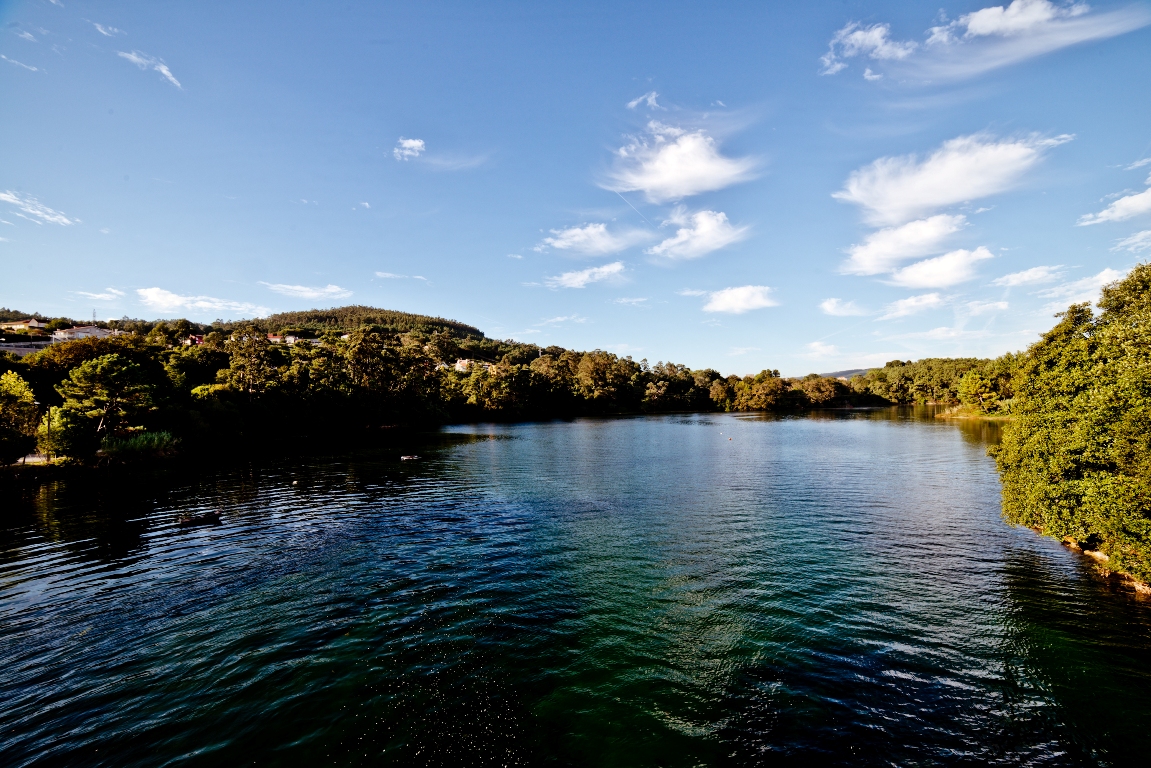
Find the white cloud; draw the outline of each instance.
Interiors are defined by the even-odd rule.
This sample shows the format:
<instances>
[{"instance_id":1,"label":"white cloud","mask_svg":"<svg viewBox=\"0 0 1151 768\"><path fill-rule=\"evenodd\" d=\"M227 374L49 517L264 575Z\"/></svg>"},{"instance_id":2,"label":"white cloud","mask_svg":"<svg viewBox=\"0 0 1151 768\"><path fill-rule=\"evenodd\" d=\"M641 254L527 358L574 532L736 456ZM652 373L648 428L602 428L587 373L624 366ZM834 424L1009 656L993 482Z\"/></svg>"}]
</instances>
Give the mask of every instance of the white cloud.
<instances>
[{"instance_id":1,"label":"white cloud","mask_svg":"<svg viewBox=\"0 0 1151 768\"><path fill-rule=\"evenodd\" d=\"M21 217L38 224L47 223L68 226L81 222L77 219L71 219L61 212L52 209L42 204L35 198L21 195L10 190L0 193L0 202L5 202L14 206L22 213L18 213Z\"/></svg>"},{"instance_id":2,"label":"white cloud","mask_svg":"<svg viewBox=\"0 0 1151 768\"><path fill-rule=\"evenodd\" d=\"M135 50L129 53L127 52L118 52L118 56L123 58L136 65L143 70L151 69L161 74L169 83L182 90L182 86L172 73L166 64L162 60L139 51Z\"/></svg>"},{"instance_id":3,"label":"white cloud","mask_svg":"<svg viewBox=\"0 0 1151 768\"><path fill-rule=\"evenodd\" d=\"M125 34L123 30L110 26L102 25L98 23L92 22L97 31L105 36L112 37L123 34Z\"/></svg>"},{"instance_id":4,"label":"white cloud","mask_svg":"<svg viewBox=\"0 0 1151 768\"><path fill-rule=\"evenodd\" d=\"M425 151L426 147L424 140L420 139L407 139L401 136L397 142L396 146L393 150L393 155L397 161L406 161L410 159L419 157Z\"/></svg>"},{"instance_id":5,"label":"white cloud","mask_svg":"<svg viewBox=\"0 0 1151 768\"><path fill-rule=\"evenodd\" d=\"M568 272L555 277L545 278L545 284L552 288L582 288L592 283L598 282L620 276L624 270L624 264L620 262L614 262L603 266Z\"/></svg>"},{"instance_id":6,"label":"white cloud","mask_svg":"<svg viewBox=\"0 0 1151 768\"><path fill-rule=\"evenodd\" d=\"M359 203L359 206L365 209L370 209L371 207L369 203L367 202L363 202Z\"/></svg>"},{"instance_id":7,"label":"white cloud","mask_svg":"<svg viewBox=\"0 0 1151 768\"><path fill-rule=\"evenodd\" d=\"M811 359L820 358L838 355L839 351L837 347L833 345L826 344L820 341L816 341L806 344L807 351L803 356Z\"/></svg>"},{"instance_id":8,"label":"white cloud","mask_svg":"<svg viewBox=\"0 0 1151 768\"><path fill-rule=\"evenodd\" d=\"M1124 196L1114 201L1100 213L1084 215L1077 222L1077 226L1085 226L1108 222L1115 222L1122 221L1151 212L1151 186L1143 192ZM1151 176L1146 182L1151 185Z\"/></svg>"},{"instance_id":9,"label":"white cloud","mask_svg":"<svg viewBox=\"0 0 1151 768\"><path fill-rule=\"evenodd\" d=\"M564 316L559 316L544 320L536 324L537 326L555 325L569 322L573 322L582 324L588 321L587 317L579 316L577 313L572 315Z\"/></svg>"},{"instance_id":10,"label":"white cloud","mask_svg":"<svg viewBox=\"0 0 1151 768\"><path fill-rule=\"evenodd\" d=\"M1151 250L1151 230L1144 230L1118 241L1111 250L1115 251L1122 250L1126 250L1132 252L1139 252L1147 250Z\"/></svg>"},{"instance_id":11,"label":"white cloud","mask_svg":"<svg viewBox=\"0 0 1151 768\"><path fill-rule=\"evenodd\" d=\"M766 286L749 285L737 287L730 287L722 290L709 293L709 298L702 310L706 312L718 312L736 314L740 314L757 309L776 306L777 302L770 298L771 288Z\"/></svg>"},{"instance_id":12,"label":"white cloud","mask_svg":"<svg viewBox=\"0 0 1151 768\"><path fill-rule=\"evenodd\" d=\"M1134 170L1149 164L1151 164L1151 157L1147 158L1144 158L1134 162L1124 168L1124 170Z\"/></svg>"},{"instance_id":13,"label":"white cloud","mask_svg":"<svg viewBox=\"0 0 1151 768\"><path fill-rule=\"evenodd\" d=\"M866 68L863 74L864 79L870 81L876 81L882 79L884 75L875 73L869 68Z\"/></svg>"},{"instance_id":14,"label":"white cloud","mask_svg":"<svg viewBox=\"0 0 1151 768\"><path fill-rule=\"evenodd\" d=\"M890 271L903 261L939 252L945 240L967 223L964 215L940 214L929 218L913 221L901 226L882 229L869 235L863 244L851 246L848 251L851 258L841 266L841 271L848 274L871 275Z\"/></svg>"},{"instance_id":15,"label":"white cloud","mask_svg":"<svg viewBox=\"0 0 1151 768\"><path fill-rule=\"evenodd\" d=\"M387 279L415 279L427 282L429 282L426 277L415 275L406 275L380 271L375 272L375 276Z\"/></svg>"},{"instance_id":16,"label":"white cloud","mask_svg":"<svg viewBox=\"0 0 1151 768\"><path fill-rule=\"evenodd\" d=\"M638 97L627 103L626 107L629 109L634 109L643 102L650 109L659 109L661 110L666 109L657 103L658 92L652 91Z\"/></svg>"},{"instance_id":17,"label":"white cloud","mask_svg":"<svg viewBox=\"0 0 1151 768\"><path fill-rule=\"evenodd\" d=\"M248 303L230 301L207 296L182 296L158 287L136 289L140 301L152 310L160 312L174 312L182 310L189 310L197 312L208 312L227 311L239 313L243 315L259 316L269 314L268 308Z\"/></svg>"},{"instance_id":18,"label":"white cloud","mask_svg":"<svg viewBox=\"0 0 1151 768\"><path fill-rule=\"evenodd\" d=\"M1051 282L1059 278L1064 273L1060 270L1061 265L1050 266L1044 265L1005 275L993 281L993 285L1005 287L1015 287L1025 285L1033 285Z\"/></svg>"},{"instance_id":19,"label":"white cloud","mask_svg":"<svg viewBox=\"0 0 1151 768\"><path fill-rule=\"evenodd\" d=\"M1047 139L1036 135L1023 138L998 140L986 134L974 134L949 140L921 162L917 156L883 157L851 173L843 189L832 194L834 198L863 207L867 221L875 225L901 224L938 208L1003 192L1014 186L1023 174L1038 163L1046 150L1071 140L1070 134Z\"/></svg>"},{"instance_id":20,"label":"white cloud","mask_svg":"<svg viewBox=\"0 0 1151 768\"><path fill-rule=\"evenodd\" d=\"M843 301L837 298L828 298L819 304L820 309L826 314L833 316L857 316L867 314L866 310L859 307L852 301Z\"/></svg>"},{"instance_id":21,"label":"white cloud","mask_svg":"<svg viewBox=\"0 0 1151 768\"><path fill-rule=\"evenodd\" d=\"M885 313L877 319L882 320L888 320L907 316L930 309L938 308L945 303L942 297L937 293L930 293L895 301L885 308Z\"/></svg>"},{"instance_id":22,"label":"white cloud","mask_svg":"<svg viewBox=\"0 0 1151 768\"><path fill-rule=\"evenodd\" d=\"M850 22L841 29L837 31L830 42L828 52L820 59L823 66L821 74L828 75L835 74L847 66L843 59L864 55L873 60L897 60L906 58L918 48L918 44L912 41L898 42L890 39L890 24L880 23L865 27L859 22Z\"/></svg>"},{"instance_id":23,"label":"white cloud","mask_svg":"<svg viewBox=\"0 0 1151 768\"><path fill-rule=\"evenodd\" d=\"M1137 29L1151 22L1151 16L1144 7L1134 6L1103 13L1091 13L1088 5L1081 3L1057 5L1047 0L1014 0L1009 5L987 7L965 15L952 23L930 28L923 54L908 60L907 66L921 76L932 80L969 77L1084 42L1109 38Z\"/></svg>"},{"instance_id":24,"label":"white cloud","mask_svg":"<svg viewBox=\"0 0 1151 768\"><path fill-rule=\"evenodd\" d=\"M37 67L25 64L16 60L8 58L8 57L0 53L0 58L12 64L34 72L39 71Z\"/></svg>"},{"instance_id":25,"label":"white cloud","mask_svg":"<svg viewBox=\"0 0 1151 768\"><path fill-rule=\"evenodd\" d=\"M507 254L506 257L512 259L520 260L523 258L521 254Z\"/></svg>"},{"instance_id":26,"label":"white cloud","mask_svg":"<svg viewBox=\"0 0 1151 768\"><path fill-rule=\"evenodd\" d=\"M962 249L956 250L937 257L915 263L894 272L891 279L893 284L910 288L944 288L971 280L975 277L975 263L994 257L986 248L981 246L973 251Z\"/></svg>"},{"instance_id":27,"label":"white cloud","mask_svg":"<svg viewBox=\"0 0 1151 768\"><path fill-rule=\"evenodd\" d=\"M664 224L680 225L675 235L646 250L645 253L676 259L690 259L699 257L745 239L748 231L748 227L735 227L730 224L725 213L705 210L688 215L682 207L677 207L669 218Z\"/></svg>"},{"instance_id":28,"label":"white cloud","mask_svg":"<svg viewBox=\"0 0 1151 768\"><path fill-rule=\"evenodd\" d=\"M997 6L985 8L960 17L956 26L966 27L965 37L970 37L994 35L1001 36L1017 36L1027 33L1032 33L1044 27L1049 26L1052 21L1080 16L1088 12L1089 6L1083 2L1065 6L1057 6L1047 0L1014 0L1007 6Z\"/></svg>"},{"instance_id":29,"label":"white cloud","mask_svg":"<svg viewBox=\"0 0 1151 768\"><path fill-rule=\"evenodd\" d=\"M617 234L609 233L605 223L594 223L558 230L551 230L553 236L545 238L533 250L542 251L549 247L594 256L606 255L620 252L650 237L647 233L638 230Z\"/></svg>"},{"instance_id":30,"label":"white cloud","mask_svg":"<svg viewBox=\"0 0 1151 768\"><path fill-rule=\"evenodd\" d=\"M16 36L27 41L34 42L38 42L36 38L30 33L21 29L20 31L15 32Z\"/></svg>"},{"instance_id":31,"label":"white cloud","mask_svg":"<svg viewBox=\"0 0 1151 768\"><path fill-rule=\"evenodd\" d=\"M677 294L683 296L702 296L707 295L708 292L706 291L695 289L683 289L677 292Z\"/></svg>"},{"instance_id":32,"label":"white cloud","mask_svg":"<svg viewBox=\"0 0 1151 768\"><path fill-rule=\"evenodd\" d=\"M657 204L727 187L753 178L756 161L751 158L729 158L720 154L717 141L703 130L687 131L653 121L648 124L648 137L639 138L617 151L616 165L610 173L610 181L601 186L615 192L641 191L648 201Z\"/></svg>"},{"instance_id":33,"label":"white cloud","mask_svg":"<svg viewBox=\"0 0 1151 768\"><path fill-rule=\"evenodd\" d=\"M125 296L124 292L114 288L107 288L104 292L98 293L79 291L75 291L76 294L90 299L102 301L113 301Z\"/></svg>"},{"instance_id":34,"label":"white cloud","mask_svg":"<svg viewBox=\"0 0 1151 768\"><path fill-rule=\"evenodd\" d=\"M1043 308L1048 311L1057 311L1065 308L1070 304L1090 302L1094 302L1099 298L1102 286L1106 285L1120 279L1125 274L1111 268L1107 268L1094 275L1037 292L1040 297L1055 300Z\"/></svg>"},{"instance_id":35,"label":"white cloud","mask_svg":"<svg viewBox=\"0 0 1151 768\"><path fill-rule=\"evenodd\" d=\"M641 306L649 299L645 297L633 298L625 298L621 297L614 300L614 303L623 305L634 306Z\"/></svg>"},{"instance_id":36,"label":"white cloud","mask_svg":"<svg viewBox=\"0 0 1151 768\"><path fill-rule=\"evenodd\" d=\"M352 295L352 291L344 289L336 285L330 284L323 287L313 287L297 285L275 284L260 281L260 284L277 293L288 296L310 299L332 299L345 298Z\"/></svg>"},{"instance_id":37,"label":"white cloud","mask_svg":"<svg viewBox=\"0 0 1151 768\"><path fill-rule=\"evenodd\" d=\"M964 310L967 314L975 316L993 312L1008 310L1009 306L1007 301L990 302L978 301L972 301L964 304Z\"/></svg>"}]
</instances>

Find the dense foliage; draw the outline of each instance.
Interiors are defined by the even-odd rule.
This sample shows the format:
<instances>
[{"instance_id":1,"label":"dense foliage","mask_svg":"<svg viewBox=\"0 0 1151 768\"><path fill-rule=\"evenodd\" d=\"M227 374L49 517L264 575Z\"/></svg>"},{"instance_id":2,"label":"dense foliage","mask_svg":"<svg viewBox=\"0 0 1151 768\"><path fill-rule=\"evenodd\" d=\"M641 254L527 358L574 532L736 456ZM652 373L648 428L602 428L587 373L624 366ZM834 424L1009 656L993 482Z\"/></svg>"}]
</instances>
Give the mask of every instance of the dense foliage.
<instances>
[{"instance_id":1,"label":"dense foliage","mask_svg":"<svg viewBox=\"0 0 1151 768\"><path fill-rule=\"evenodd\" d=\"M170 446L176 441L213 446L301 436L344 435L401 424L488 419L544 418L652 412L790 410L888 402L840 380L813 375L788 380L771 370L747 377L724 377L714 370L694 370L672 363L650 364L600 350L584 352L490 339L468 326L456 322L361 307L288 314L249 323L202 326L183 320L163 322L117 321L118 336L58 343L18 361L10 356L0 364L42 404L29 431L26 421L21 435L38 434L41 450L85 461L97 456ZM297 336L296 344L273 343L268 334ZM203 343L184 343L204 331ZM14 447L5 461L23 454ZM0 403L4 414L16 408Z\"/></svg>"},{"instance_id":2,"label":"dense foliage","mask_svg":"<svg viewBox=\"0 0 1151 768\"><path fill-rule=\"evenodd\" d=\"M1020 355L1010 353L995 359L957 358L952 359L928 358L916 362L895 360L887 363L883 368L869 370L864 375L851 378L851 386L856 391L869 393L891 402L903 404L937 404L952 405L960 403L985 414L1008 412L1014 395L1013 378Z\"/></svg>"},{"instance_id":3,"label":"dense foliage","mask_svg":"<svg viewBox=\"0 0 1151 768\"><path fill-rule=\"evenodd\" d=\"M1104 288L1098 316L1085 304L1075 305L1062 314L1060 323L1028 350L1021 361L1016 384L1015 420L1007 425L997 459L1002 476L1004 513L1009 520L1106 554L1108 568L1147 581L1151 580L1151 265L1140 265L1121 281Z\"/></svg>"}]
</instances>

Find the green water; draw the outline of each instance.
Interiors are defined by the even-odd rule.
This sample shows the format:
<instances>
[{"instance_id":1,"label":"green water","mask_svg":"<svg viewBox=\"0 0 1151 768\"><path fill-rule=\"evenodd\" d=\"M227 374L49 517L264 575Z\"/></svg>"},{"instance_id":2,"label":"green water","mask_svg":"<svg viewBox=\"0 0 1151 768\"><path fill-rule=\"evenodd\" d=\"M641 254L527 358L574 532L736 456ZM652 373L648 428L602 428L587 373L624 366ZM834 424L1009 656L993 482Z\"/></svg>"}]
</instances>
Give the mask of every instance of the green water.
<instances>
[{"instance_id":1,"label":"green water","mask_svg":"<svg viewBox=\"0 0 1151 768\"><path fill-rule=\"evenodd\" d=\"M3 503L0 571L0 765L761 765L1135 765L1147 759L1151 674L1151 609L1093 575L1081 556L1001 521L994 463L984 454L995 424L934 420L920 412L891 410L792 418L697 415L452 428L411 445L344 455L56 483ZM180 528L179 516L221 509L220 526Z\"/></svg>"}]
</instances>

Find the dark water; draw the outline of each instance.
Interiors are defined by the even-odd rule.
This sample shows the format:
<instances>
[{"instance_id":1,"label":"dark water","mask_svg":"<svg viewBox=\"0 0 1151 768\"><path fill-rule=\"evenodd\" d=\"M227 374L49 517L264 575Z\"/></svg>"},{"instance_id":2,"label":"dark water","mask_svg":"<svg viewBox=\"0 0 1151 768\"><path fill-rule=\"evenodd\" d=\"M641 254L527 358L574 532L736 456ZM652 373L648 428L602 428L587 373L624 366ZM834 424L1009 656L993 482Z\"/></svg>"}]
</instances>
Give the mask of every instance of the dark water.
<instances>
[{"instance_id":1,"label":"dark water","mask_svg":"<svg viewBox=\"0 0 1151 768\"><path fill-rule=\"evenodd\" d=\"M939 422L902 411L785 419L708 415L457 428L422 445L423 461L399 462L397 449L249 466L201 465L163 476L61 482L4 503L0 544L0 765L663 765L1144 765L1151 745L1151 609L1094 577L1079 555L1000 521L998 480L985 450L995 425ZM223 509L219 527L179 528L180 513Z\"/></svg>"}]
</instances>

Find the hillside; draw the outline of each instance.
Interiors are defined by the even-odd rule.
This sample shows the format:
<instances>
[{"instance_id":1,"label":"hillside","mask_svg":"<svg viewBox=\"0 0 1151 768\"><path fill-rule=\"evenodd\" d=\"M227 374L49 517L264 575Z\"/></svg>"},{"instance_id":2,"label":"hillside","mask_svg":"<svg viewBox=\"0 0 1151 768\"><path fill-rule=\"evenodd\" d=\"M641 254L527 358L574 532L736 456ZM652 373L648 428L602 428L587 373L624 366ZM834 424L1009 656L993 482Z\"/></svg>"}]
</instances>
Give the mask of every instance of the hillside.
<instances>
[{"instance_id":1,"label":"hillside","mask_svg":"<svg viewBox=\"0 0 1151 768\"><path fill-rule=\"evenodd\" d=\"M291 329L320 331L332 329L341 330L352 330L365 326L379 326L394 332L420 331L426 333L438 331L449 331L453 336L480 339L485 338L483 332L472 326L452 320L359 305L278 313L256 320L258 325L275 330ZM225 330L241 323L228 322L222 325Z\"/></svg>"}]
</instances>

